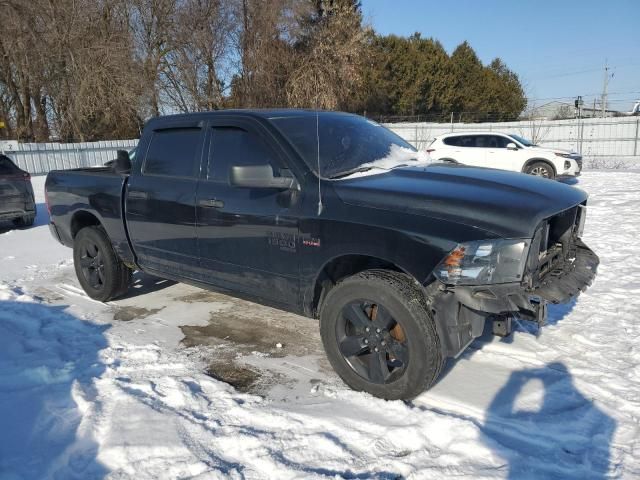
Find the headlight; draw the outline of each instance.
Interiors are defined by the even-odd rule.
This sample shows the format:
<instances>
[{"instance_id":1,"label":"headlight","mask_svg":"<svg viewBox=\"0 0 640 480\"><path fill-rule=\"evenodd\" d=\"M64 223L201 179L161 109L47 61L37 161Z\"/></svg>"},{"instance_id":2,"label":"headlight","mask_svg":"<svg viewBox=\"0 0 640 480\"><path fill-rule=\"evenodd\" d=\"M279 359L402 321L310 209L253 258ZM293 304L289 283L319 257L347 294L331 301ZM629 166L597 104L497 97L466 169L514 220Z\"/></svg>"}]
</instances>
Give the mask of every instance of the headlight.
<instances>
[{"instance_id":1,"label":"headlight","mask_svg":"<svg viewBox=\"0 0 640 480\"><path fill-rule=\"evenodd\" d=\"M519 239L515 240L498 240L474 241L460 244L448 254L446 258L435 268L434 273L438 279L447 284L473 285L507 283L521 281L529 247L529 241Z\"/></svg>"},{"instance_id":2,"label":"headlight","mask_svg":"<svg viewBox=\"0 0 640 480\"><path fill-rule=\"evenodd\" d=\"M564 158L573 158L573 154L570 153L554 152L555 155Z\"/></svg>"}]
</instances>

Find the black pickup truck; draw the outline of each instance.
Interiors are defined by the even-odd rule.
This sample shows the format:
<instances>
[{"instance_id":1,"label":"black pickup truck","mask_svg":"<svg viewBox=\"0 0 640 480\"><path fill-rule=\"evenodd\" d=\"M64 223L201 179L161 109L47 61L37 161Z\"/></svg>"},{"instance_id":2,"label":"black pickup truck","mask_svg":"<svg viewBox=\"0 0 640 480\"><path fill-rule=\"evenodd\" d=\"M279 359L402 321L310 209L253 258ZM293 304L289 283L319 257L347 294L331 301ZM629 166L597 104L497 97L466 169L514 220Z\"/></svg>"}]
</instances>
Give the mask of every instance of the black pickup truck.
<instances>
[{"instance_id":1,"label":"black pickup truck","mask_svg":"<svg viewBox=\"0 0 640 480\"><path fill-rule=\"evenodd\" d=\"M436 381L447 358L457 356L489 325L497 335L509 335L512 317L544 323L547 304L567 301L593 282L599 259L580 239L585 220L587 195L577 188L523 174L450 164L431 164L408 143L384 127L359 116L341 113L292 110L211 112L155 118L148 122L133 156L121 151L111 166L51 172L45 184L53 237L73 249L77 276L88 296L104 302L127 292L133 269L219 291L319 319L322 340L331 365L349 386L389 400L413 398Z\"/></svg>"}]
</instances>

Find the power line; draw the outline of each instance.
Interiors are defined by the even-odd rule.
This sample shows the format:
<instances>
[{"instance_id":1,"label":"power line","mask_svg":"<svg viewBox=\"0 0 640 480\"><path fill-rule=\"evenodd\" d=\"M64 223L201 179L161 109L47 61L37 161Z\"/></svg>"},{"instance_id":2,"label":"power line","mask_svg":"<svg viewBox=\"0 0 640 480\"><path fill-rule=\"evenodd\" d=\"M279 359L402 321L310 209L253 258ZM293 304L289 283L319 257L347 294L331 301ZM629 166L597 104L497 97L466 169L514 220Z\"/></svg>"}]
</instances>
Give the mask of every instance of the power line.
<instances>
[{"instance_id":1,"label":"power line","mask_svg":"<svg viewBox=\"0 0 640 480\"><path fill-rule=\"evenodd\" d=\"M555 74L544 74L543 77L546 78L558 78L562 77L571 76L600 71L602 67L595 67L586 69L574 71L566 71L561 73ZM624 65L614 66L610 66L609 69L613 70L625 68L635 66L639 66L640 63L629 63ZM536 76L532 77L526 76L529 78L541 78Z\"/></svg>"},{"instance_id":2,"label":"power line","mask_svg":"<svg viewBox=\"0 0 640 480\"><path fill-rule=\"evenodd\" d=\"M575 98L575 94L570 96L550 97L528 97L527 100L530 101L556 100L564 100L568 99L572 100ZM640 91L629 91L625 92L614 92L608 93L608 96L625 95L636 95L640 94ZM597 92L595 93L591 93L582 95L582 97L600 97L602 94L602 92Z\"/></svg>"}]
</instances>

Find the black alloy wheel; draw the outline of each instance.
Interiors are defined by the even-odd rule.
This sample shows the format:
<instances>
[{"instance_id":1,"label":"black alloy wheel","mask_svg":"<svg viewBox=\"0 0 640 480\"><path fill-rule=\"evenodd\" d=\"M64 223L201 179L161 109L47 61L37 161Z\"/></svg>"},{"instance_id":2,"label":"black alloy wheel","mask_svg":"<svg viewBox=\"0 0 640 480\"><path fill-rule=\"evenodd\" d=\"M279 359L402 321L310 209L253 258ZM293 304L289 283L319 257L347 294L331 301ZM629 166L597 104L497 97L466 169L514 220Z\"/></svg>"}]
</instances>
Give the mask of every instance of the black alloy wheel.
<instances>
[{"instance_id":1,"label":"black alloy wheel","mask_svg":"<svg viewBox=\"0 0 640 480\"><path fill-rule=\"evenodd\" d=\"M377 384L384 384L392 382L401 376L409 361L409 348L402 327L383 306L368 300L351 302L343 307L341 319L336 323L336 335L338 339L340 351L346 361L354 371L366 381Z\"/></svg>"},{"instance_id":2,"label":"black alloy wheel","mask_svg":"<svg viewBox=\"0 0 640 480\"><path fill-rule=\"evenodd\" d=\"M132 271L122 261L116 253L104 229L99 226L88 226L80 230L74 238L74 264L78 280L89 297L99 301L105 302L123 295L128 289L131 281Z\"/></svg>"},{"instance_id":3,"label":"black alloy wheel","mask_svg":"<svg viewBox=\"0 0 640 480\"><path fill-rule=\"evenodd\" d=\"M86 240L81 247L80 264L82 272L86 281L95 289L101 289L105 283L104 262L102 255L97 244L89 240Z\"/></svg>"},{"instance_id":4,"label":"black alloy wheel","mask_svg":"<svg viewBox=\"0 0 640 480\"><path fill-rule=\"evenodd\" d=\"M329 290L320 307L320 333L327 358L336 372L349 387L388 400L413 398L431 386L439 376L446 359L425 290L414 279L403 273L391 270L373 269L357 273L341 280Z\"/></svg>"}]
</instances>

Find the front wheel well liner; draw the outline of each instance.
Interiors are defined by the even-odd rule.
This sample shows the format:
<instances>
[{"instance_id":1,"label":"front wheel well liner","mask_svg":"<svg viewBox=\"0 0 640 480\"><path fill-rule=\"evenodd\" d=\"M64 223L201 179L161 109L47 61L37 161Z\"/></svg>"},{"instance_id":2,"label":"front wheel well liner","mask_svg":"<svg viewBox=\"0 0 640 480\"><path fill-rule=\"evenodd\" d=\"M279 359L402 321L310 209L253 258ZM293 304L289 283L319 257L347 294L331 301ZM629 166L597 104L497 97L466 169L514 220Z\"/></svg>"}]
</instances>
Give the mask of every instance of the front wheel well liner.
<instances>
[{"instance_id":1,"label":"front wheel well liner","mask_svg":"<svg viewBox=\"0 0 640 480\"><path fill-rule=\"evenodd\" d=\"M404 273L411 276L410 274L391 261L374 256L357 254L346 254L332 259L325 264L316 276L311 297L307 303L308 309L312 316L317 317L323 301L329 291L340 281L345 278L369 269L378 269L394 271Z\"/></svg>"}]
</instances>

